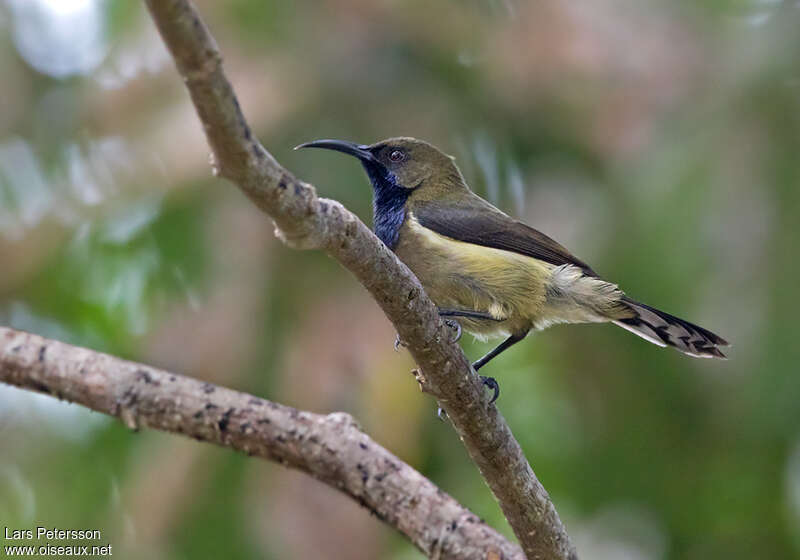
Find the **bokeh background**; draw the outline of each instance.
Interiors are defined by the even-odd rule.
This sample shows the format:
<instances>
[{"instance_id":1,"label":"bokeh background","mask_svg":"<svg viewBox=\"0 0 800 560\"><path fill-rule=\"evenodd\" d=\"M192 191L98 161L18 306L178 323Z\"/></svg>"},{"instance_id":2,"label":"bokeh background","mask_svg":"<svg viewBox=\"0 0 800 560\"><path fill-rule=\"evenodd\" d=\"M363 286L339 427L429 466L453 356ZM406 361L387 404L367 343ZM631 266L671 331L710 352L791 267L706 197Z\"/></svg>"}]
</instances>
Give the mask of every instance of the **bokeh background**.
<instances>
[{"instance_id":1,"label":"bokeh background","mask_svg":"<svg viewBox=\"0 0 800 560\"><path fill-rule=\"evenodd\" d=\"M556 238L635 297L715 330L733 342L728 362L697 360L654 347L613 326L559 326L529 338L490 366L504 389L499 405L560 512L584 559L800 559L800 311L797 294L800 271L800 5L793 1L517 0L197 0L217 39L245 112L266 147L293 172L370 221L370 190L358 163L335 153L291 151L300 142L327 136L369 142L395 135L421 136L455 155L472 188L502 208ZM0 323L101 350L318 412L349 410L371 435L507 535L512 533L449 425L436 419L434 402L413 383L409 355L393 352L394 329L349 273L323 254L288 250L274 238L271 224L236 189L211 176L205 139L182 85L141 3L133 0L0 0ZM354 503L301 474L179 437L152 432L132 433L114 420L52 399L0 385L0 526L98 527L117 557L164 559L268 558L415 559L422 554ZM490 346L465 339L467 355L478 357Z\"/></svg>"}]
</instances>

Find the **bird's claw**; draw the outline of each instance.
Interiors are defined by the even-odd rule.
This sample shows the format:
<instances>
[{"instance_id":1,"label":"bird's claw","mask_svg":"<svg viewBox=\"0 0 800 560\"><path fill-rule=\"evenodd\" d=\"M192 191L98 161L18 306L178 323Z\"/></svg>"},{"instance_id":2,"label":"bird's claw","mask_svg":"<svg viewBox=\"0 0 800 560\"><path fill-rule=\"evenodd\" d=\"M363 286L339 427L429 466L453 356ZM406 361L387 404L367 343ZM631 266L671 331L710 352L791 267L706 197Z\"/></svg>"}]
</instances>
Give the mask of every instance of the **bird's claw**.
<instances>
[{"instance_id":1,"label":"bird's claw","mask_svg":"<svg viewBox=\"0 0 800 560\"><path fill-rule=\"evenodd\" d=\"M490 404L494 403L498 399L500 392L499 384L495 378L481 375L480 377L483 384L488 388L493 391L493 395L489 403Z\"/></svg>"},{"instance_id":2,"label":"bird's claw","mask_svg":"<svg viewBox=\"0 0 800 560\"><path fill-rule=\"evenodd\" d=\"M459 322L453 319L444 319L444 324L448 326L451 329L455 331L455 335L451 342L455 342L454 343L459 341L462 335L462 328Z\"/></svg>"}]
</instances>

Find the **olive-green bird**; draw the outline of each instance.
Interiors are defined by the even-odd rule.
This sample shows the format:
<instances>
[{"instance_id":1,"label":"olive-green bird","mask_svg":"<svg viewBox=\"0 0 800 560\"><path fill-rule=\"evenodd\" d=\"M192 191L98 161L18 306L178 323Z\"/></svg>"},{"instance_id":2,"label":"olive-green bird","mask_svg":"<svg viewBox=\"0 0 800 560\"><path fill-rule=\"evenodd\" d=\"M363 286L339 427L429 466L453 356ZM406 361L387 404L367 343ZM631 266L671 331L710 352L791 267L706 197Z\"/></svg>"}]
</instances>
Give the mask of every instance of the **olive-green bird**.
<instances>
[{"instance_id":1,"label":"olive-green bird","mask_svg":"<svg viewBox=\"0 0 800 560\"><path fill-rule=\"evenodd\" d=\"M690 356L725 358L719 347L729 345L723 338L694 324L628 298L615 284L603 280L585 263L548 236L512 218L472 192L452 158L427 142L408 137L397 137L366 145L338 140L319 140L298 146L330 149L352 155L360 160L369 177L374 193L374 232L415 274L444 317L456 318L462 327L482 339L503 336L506 340L473 364L475 371L535 330L559 323L611 322L659 346L670 346ZM494 378L482 376L484 383L494 391L493 402L499 394L499 386Z\"/></svg>"}]
</instances>

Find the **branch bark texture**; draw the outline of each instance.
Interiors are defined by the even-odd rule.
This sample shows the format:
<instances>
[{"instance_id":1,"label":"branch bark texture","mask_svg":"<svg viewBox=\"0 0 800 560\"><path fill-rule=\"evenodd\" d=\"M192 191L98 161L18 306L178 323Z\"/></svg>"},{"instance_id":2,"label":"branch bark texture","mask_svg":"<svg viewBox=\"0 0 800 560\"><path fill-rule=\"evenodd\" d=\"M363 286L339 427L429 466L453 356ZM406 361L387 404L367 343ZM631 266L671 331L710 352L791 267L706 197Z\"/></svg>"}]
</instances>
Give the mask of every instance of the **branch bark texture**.
<instances>
[{"instance_id":1,"label":"branch bark texture","mask_svg":"<svg viewBox=\"0 0 800 560\"><path fill-rule=\"evenodd\" d=\"M9 328L0 327L0 381L23 388L45 393L121 419L132 429L151 428L180 434L274 461L305 472L350 496L379 518L404 534L429 557L445 559L522 560L523 552L411 467L369 438L349 414L343 413L320 415L306 412L190 378Z\"/></svg>"},{"instance_id":2,"label":"branch bark texture","mask_svg":"<svg viewBox=\"0 0 800 560\"><path fill-rule=\"evenodd\" d=\"M440 403L498 501L529 559L558 559L577 558L567 534L545 489L540 484L503 417L488 401L481 384L459 346L450 341L450 333L412 272L399 261L356 216L335 201L319 198L311 185L299 180L279 164L254 137L225 74L217 45L189 0L145 0L149 10L177 66L199 115L214 157L215 172L238 186L254 203L274 220L278 236L294 248L322 249L349 269L377 300L419 366L417 378L423 390L433 395ZM238 417L242 409L223 403L224 411L232 410L227 418L219 416L218 423L240 429L247 421ZM158 391L170 392L170 381L159 378L160 384L151 401L154 406L160 403ZM116 413L124 417L130 395L114 394L123 403ZM163 420L158 427L182 430L180 423ZM149 385L132 378L121 386ZM108 400L108 390L96 396ZM212 437L208 431L198 435ZM252 421L246 430L255 428Z\"/></svg>"}]
</instances>

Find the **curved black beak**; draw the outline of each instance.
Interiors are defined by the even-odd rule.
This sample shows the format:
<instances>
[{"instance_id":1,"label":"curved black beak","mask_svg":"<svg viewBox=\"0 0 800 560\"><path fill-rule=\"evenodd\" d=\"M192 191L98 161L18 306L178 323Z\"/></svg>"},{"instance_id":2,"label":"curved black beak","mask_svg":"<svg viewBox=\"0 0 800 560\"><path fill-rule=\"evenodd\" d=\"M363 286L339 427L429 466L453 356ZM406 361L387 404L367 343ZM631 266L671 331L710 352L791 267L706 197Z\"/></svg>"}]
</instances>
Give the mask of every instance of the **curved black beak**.
<instances>
[{"instance_id":1,"label":"curved black beak","mask_svg":"<svg viewBox=\"0 0 800 560\"><path fill-rule=\"evenodd\" d=\"M322 148L337 151L351 155L366 163L378 163L373 154L369 150L369 146L347 141L332 139L322 139L301 144L295 147L295 150L303 148Z\"/></svg>"}]
</instances>

